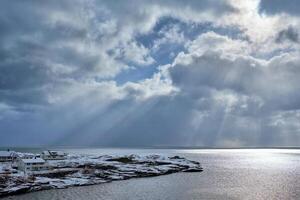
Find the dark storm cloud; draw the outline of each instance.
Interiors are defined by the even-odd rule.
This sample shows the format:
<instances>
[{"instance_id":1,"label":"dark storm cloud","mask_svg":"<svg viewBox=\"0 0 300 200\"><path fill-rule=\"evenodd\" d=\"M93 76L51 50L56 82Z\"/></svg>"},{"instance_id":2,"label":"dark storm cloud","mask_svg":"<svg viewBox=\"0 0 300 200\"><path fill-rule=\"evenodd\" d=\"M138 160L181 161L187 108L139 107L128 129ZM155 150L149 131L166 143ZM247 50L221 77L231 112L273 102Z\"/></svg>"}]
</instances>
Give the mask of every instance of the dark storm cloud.
<instances>
[{"instance_id":1,"label":"dark storm cloud","mask_svg":"<svg viewBox=\"0 0 300 200\"><path fill-rule=\"evenodd\" d=\"M0 67L0 100L12 105L23 104L47 104L47 88L58 86L64 78L79 79L99 75L99 63L105 64L103 55L91 53L87 50L83 52L79 52L75 47L78 45L88 45L93 40L89 38L89 24L83 24L83 20L87 20L87 5L81 2L67 1L52 1L42 2L41 1L0 1L0 56L1 60Z\"/></svg>"},{"instance_id":2,"label":"dark storm cloud","mask_svg":"<svg viewBox=\"0 0 300 200\"><path fill-rule=\"evenodd\" d=\"M300 11L299 2L298 0L261 0L260 4L260 8L259 6L261 12L264 12L268 14L277 14L284 13L294 15L300 15Z\"/></svg>"},{"instance_id":3,"label":"dark storm cloud","mask_svg":"<svg viewBox=\"0 0 300 200\"><path fill-rule=\"evenodd\" d=\"M289 27L288 28L281 31L277 34L276 41L278 43L288 40L287 41L298 43L296 42L299 42L299 35L296 29L291 26Z\"/></svg>"}]
</instances>

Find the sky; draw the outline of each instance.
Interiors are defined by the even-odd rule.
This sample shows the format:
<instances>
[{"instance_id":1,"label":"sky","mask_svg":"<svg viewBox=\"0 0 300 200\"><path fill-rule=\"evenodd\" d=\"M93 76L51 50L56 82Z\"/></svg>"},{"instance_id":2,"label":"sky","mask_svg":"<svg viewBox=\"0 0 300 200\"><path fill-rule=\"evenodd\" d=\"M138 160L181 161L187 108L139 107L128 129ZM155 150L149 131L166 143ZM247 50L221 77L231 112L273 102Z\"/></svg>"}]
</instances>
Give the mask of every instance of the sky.
<instances>
[{"instance_id":1,"label":"sky","mask_svg":"<svg viewBox=\"0 0 300 200\"><path fill-rule=\"evenodd\" d=\"M0 5L0 146L47 146L51 145L68 146L153 147L171 146L194 147L249 147L300 146L300 2L296 0L164 0L58 0L48 1L26 0L1 0Z\"/></svg>"}]
</instances>

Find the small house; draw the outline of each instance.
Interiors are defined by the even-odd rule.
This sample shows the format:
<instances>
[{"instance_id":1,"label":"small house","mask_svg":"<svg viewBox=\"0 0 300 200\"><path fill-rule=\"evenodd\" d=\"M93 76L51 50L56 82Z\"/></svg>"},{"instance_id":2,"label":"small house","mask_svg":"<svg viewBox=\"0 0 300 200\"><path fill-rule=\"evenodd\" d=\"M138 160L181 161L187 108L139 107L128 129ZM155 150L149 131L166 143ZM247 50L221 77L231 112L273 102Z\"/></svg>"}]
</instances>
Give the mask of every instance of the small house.
<instances>
[{"instance_id":1,"label":"small house","mask_svg":"<svg viewBox=\"0 0 300 200\"><path fill-rule=\"evenodd\" d=\"M44 159L40 158L33 158L31 159L20 159L18 162L18 169L24 171L40 171L49 170L50 168L50 167Z\"/></svg>"},{"instance_id":2,"label":"small house","mask_svg":"<svg viewBox=\"0 0 300 200\"><path fill-rule=\"evenodd\" d=\"M6 151L0 151L0 162L10 162L17 158L17 154L13 151L8 150Z\"/></svg>"},{"instance_id":3,"label":"small house","mask_svg":"<svg viewBox=\"0 0 300 200\"><path fill-rule=\"evenodd\" d=\"M18 155L18 159L31 159L40 157L40 155L39 154L27 153L19 153Z\"/></svg>"},{"instance_id":4,"label":"small house","mask_svg":"<svg viewBox=\"0 0 300 200\"><path fill-rule=\"evenodd\" d=\"M41 157L45 160L62 160L66 159L67 154L61 151L56 151L46 150L48 151L43 151L41 155Z\"/></svg>"}]
</instances>

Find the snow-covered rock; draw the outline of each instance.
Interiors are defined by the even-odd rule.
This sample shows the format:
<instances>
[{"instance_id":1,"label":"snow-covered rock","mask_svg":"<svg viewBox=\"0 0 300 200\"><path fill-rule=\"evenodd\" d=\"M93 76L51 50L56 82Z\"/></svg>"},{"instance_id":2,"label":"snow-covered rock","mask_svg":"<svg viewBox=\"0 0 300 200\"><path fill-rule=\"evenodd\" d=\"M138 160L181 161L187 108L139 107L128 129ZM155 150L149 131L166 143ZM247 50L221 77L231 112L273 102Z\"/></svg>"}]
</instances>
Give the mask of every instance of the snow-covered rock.
<instances>
[{"instance_id":1,"label":"snow-covered rock","mask_svg":"<svg viewBox=\"0 0 300 200\"><path fill-rule=\"evenodd\" d=\"M118 180L122 180L131 178L157 176L167 174L178 172L198 172L202 171L200 163L176 156L172 157L169 157L157 155L141 156L136 155L114 156L104 155L106 156L68 155L67 159L63 160L54 160L48 162L52 169L47 171L37 171L30 173L26 173L19 171L12 173L4 173L0 174L0 197L2 196L16 194L33 191L58 188L64 188L72 186L76 186L98 184ZM8 172L13 171L8 164L4 165L0 163L0 172Z\"/></svg>"}]
</instances>

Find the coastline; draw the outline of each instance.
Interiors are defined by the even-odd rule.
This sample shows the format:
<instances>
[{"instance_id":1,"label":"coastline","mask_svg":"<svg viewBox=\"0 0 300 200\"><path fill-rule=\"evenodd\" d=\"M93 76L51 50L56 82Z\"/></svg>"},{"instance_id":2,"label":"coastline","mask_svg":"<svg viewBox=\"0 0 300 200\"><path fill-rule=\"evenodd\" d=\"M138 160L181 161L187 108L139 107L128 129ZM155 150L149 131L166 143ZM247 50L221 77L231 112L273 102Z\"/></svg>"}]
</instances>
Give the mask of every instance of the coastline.
<instances>
[{"instance_id":1,"label":"coastline","mask_svg":"<svg viewBox=\"0 0 300 200\"><path fill-rule=\"evenodd\" d=\"M134 178L157 176L180 172L200 172L203 170L199 162L189 160L182 157L176 156L171 157L156 155L141 156L135 155L116 156L104 155L100 156L76 155L67 155L67 158L63 160L52 160L48 162L51 167L51 170L30 172L25 173L19 170L15 171L12 173L4 173L0 174L0 197L8 196L18 194L43 190L67 188L69 187L91 185L105 183L118 180L124 180ZM1 162L0 165L4 165Z\"/></svg>"}]
</instances>

